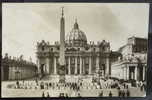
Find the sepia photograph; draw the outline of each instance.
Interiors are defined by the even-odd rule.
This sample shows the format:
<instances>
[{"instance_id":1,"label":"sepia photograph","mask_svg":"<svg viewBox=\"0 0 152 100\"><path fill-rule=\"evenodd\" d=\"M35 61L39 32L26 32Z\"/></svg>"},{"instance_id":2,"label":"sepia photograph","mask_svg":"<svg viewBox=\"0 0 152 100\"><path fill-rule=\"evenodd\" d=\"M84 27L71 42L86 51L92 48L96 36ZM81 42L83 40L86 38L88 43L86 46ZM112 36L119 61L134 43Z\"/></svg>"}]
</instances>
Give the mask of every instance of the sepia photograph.
<instances>
[{"instance_id":1,"label":"sepia photograph","mask_svg":"<svg viewBox=\"0 0 152 100\"><path fill-rule=\"evenodd\" d=\"M2 49L1 84L1 98L30 97L50 98L53 97L64 97L68 98L75 97L146 97L146 83L148 43L148 34L149 12L149 3L69 3L2 3Z\"/></svg>"}]
</instances>

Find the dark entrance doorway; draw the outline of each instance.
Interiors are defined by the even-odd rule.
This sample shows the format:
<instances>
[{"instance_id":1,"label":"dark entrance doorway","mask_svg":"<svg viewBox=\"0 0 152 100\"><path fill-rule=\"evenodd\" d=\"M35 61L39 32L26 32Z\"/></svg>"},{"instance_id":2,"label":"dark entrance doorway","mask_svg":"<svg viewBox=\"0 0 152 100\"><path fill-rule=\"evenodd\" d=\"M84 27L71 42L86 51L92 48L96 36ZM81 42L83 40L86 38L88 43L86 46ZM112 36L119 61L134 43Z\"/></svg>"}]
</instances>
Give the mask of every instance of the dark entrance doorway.
<instances>
[{"instance_id":1,"label":"dark entrance doorway","mask_svg":"<svg viewBox=\"0 0 152 100\"><path fill-rule=\"evenodd\" d=\"M129 66L129 79L135 79L135 66Z\"/></svg>"},{"instance_id":2,"label":"dark entrance doorway","mask_svg":"<svg viewBox=\"0 0 152 100\"><path fill-rule=\"evenodd\" d=\"M139 69L139 81L143 81L143 66L140 66Z\"/></svg>"},{"instance_id":3,"label":"dark entrance doorway","mask_svg":"<svg viewBox=\"0 0 152 100\"><path fill-rule=\"evenodd\" d=\"M102 71L102 76L105 76L105 71L106 67L105 69L105 64L102 64L101 67L100 71L101 69Z\"/></svg>"},{"instance_id":4,"label":"dark entrance doorway","mask_svg":"<svg viewBox=\"0 0 152 100\"><path fill-rule=\"evenodd\" d=\"M44 75L44 71L45 73L44 68L45 64L41 64L40 69L42 75Z\"/></svg>"}]
</instances>

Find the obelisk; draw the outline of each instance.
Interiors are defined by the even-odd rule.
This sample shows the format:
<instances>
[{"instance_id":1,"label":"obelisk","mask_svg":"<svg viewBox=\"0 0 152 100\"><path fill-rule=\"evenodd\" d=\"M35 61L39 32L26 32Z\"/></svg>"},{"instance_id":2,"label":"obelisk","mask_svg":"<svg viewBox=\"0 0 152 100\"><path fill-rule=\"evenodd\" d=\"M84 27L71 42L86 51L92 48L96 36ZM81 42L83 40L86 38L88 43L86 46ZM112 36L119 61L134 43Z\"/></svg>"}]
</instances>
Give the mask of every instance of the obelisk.
<instances>
[{"instance_id":1,"label":"obelisk","mask_svg":"<svg viewBox=\"0 0 152 100\"><path fill-rule=\"evenodd\" d=\"M64 13L63 6L62 8L62 12L60 22L60 51L59 58L59 62L60 66L59 64L60 68L59 74L60 76L60 82L64 82L65 80L65 26Z\"/></svg>"}]
</instances>

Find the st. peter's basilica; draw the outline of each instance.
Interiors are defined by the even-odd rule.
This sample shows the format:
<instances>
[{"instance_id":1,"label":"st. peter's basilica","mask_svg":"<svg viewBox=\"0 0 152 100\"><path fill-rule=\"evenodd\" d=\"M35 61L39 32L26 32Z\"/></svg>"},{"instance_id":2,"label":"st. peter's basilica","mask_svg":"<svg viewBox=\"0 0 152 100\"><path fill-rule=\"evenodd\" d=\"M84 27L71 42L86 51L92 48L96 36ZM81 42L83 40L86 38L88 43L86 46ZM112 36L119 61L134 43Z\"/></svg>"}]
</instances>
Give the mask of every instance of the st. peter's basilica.
<instances>
[{"instance_id":1,"label":"st. peter's basilica","mask_svg":"<svg viewBox=\"0 0 152 100\"><path fill-rule=\"evenodd\" d=\"M120 53L115 53L110 50L110 43L104 40L103 40L99 42L95 43L92 41L88 42L86 34L81 29L76 19L75 22L70 32L65 36L65 28L64 30L65 25L64 22L65 24L64 12L62 12L62 16L60 22L60 44L59 42L55 42L55 44L49 44L49 42L45 42L43 39L41 42L37 43L37 54L38 62L37 60L39 72L40 73L44 75L57 75L61 73L62 73L62 71L60 67L60 61L64 66L65 64L65 74L68 75L72 75L76 76L87 75L91 76L100 74L101 76L108 77L111 73L111 62L115 60L119 54ZM111 55L116 55L112 57Z\"/></svg>"}]
</instances>

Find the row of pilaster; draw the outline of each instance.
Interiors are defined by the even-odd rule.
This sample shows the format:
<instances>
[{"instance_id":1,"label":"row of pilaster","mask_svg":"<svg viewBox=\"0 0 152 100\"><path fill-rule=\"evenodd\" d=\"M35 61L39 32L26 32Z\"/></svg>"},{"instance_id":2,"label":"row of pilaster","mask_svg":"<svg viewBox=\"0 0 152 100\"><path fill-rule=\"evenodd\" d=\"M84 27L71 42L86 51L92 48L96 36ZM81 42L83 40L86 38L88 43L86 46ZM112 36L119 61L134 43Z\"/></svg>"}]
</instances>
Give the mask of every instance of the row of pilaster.
<instances>
[{"instance_id":1,"label":"row of pilaster","mask_svg":"<svg viewBox=\"0 0 152 100\"><path fill-rule=\"evenodd\" d=\"M85 67L83 67L84 65L84 60L81 56L80 58L79 70L79 74L80 74L84 73ZM74 62L75 60L74 67L74 74L78 74L78 57L73 58L75 59ZM71 58L70 57L66 58L68 59L68 67L67 65L68 69L68 73L70 76L71 72ZM57 59L58 58L54 57L54 74L57 74ZM92 60L90 56L89 59L89 74L92 74ZM99 65L99 64L100 63L96 64ZM98 59L98 61L99 61L99 60Z\"/></svg>"}]
</instances>

